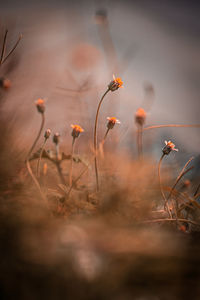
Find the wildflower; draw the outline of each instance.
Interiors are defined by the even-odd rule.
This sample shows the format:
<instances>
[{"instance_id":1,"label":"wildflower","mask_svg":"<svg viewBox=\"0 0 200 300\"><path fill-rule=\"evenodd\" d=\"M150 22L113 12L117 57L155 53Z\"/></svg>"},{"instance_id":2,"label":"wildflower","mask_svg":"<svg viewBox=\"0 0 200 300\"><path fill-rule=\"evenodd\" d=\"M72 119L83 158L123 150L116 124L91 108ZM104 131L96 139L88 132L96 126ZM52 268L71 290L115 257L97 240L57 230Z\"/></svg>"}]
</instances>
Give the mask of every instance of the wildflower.
<instances>
[{"instance_id":1,"label":"wildflower","mask_svg":"<svg viewBox=\"0 0 200 300\"><path fill-rule=\"evenodd\" d=\"M108 86L109 90L112 91L112 92L117 90L117 89L122 87L123 85L123 80L122 82L121 78L117 77L119 78L115 78L114 74L113 77L113 82L112 80Z\"/></svg>"},{"instance_id":2,"label":"wildflower","mask_svg":"<svg viewBox=\"0 0 200 300\"><path fill-rule=\"evenodd\" d=\"M4 89L9 89L11 86L11 81L8 79L4 78L0 78L0 87L2 87Z\"/></svg>"},{"instance_id":3,"label":"wildflower","mask_svg":"<svg viewBox=\"0 0 200 300\"><path fill-rule=\"evenodd\" d=\"M47 139L49 138L51 134L51 130L49 129L48 129L45 131L44 138Z\"/></svg>"},{"instance_id":4,"label":"wildflower","mask_svg":"<svg viewBox=\"0 0 200 300\"><path fill-rule=\"evenodd\" d=\"M53 139L53 141L57 146L60 140L60 134L58 132L54 134Z\"/></svg>"},{"instance_id":5,"label":"wildflower","mask_svg":"<svg viewBox=\"0 0 200 300\"><path fill-rule=\"evenodd\" d=\"M121 122L117 119L114 117L107 117L108 122L107 125L108 130L109 129L114 129L112 128L116 125L114 124L120 124Z\"/></svg>"},{"instance_id":6,"label":"wildflower","mask_svg":"<svg viewBox=\"0 0 200 300\"><path fill-rule=\"evenodd\" d=\"M140 125L143 126L145 122L146 117L146 113L144 109L142 108L138 108L137 112L136 110L135 118L135 122Z\"/></svg>"},{"instance_id":7,"label":"wildflower","mask_svg":"<svg viewBox=\"0 0 200 300\"><path fill-rule=\"evenodd\" d=\"M45 110L44 100L39 98L36 102L35 100L35 104L38 110L38 112L43 114Z\"/></svg>"},{"instance_id":8,"label":"wildflower","mask_svg":"<svg viewBox=\"0 0 200 300\"><path fill-rule=\"evenodd\" d=\"M84 130L81 126L77 125L71 125L72 129L73 129L71 134L73 138L77 138L81 132L84 132Z\"/></svg>"},{"instance_id":9,"label":"wildflower","mask_svg":"<svg viewBox=\"0 0 200 300\"><path fill-rule=\"evenodd\" d=\"M171 151L178 151L178 149L175 149L175 145L170 141L166 142L168 141L165 141L165 146L162 150L164 155L168 155Z\"/></svg>"}]
</instances>

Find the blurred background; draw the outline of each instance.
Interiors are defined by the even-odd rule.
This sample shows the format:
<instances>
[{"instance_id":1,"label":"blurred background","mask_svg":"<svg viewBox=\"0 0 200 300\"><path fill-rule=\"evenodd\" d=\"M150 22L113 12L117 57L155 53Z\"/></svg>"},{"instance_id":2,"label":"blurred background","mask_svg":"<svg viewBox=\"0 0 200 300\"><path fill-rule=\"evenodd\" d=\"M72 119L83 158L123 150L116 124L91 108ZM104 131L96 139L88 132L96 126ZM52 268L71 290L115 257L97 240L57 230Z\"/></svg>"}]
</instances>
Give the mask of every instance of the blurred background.
<instances>
[{"instance_id":1,"label":"blurred background","mask_svg":"<svg viewBox=\"0 0 200 300\"><path fill-rule=\"evenodd\" d=\"M12 60L16 60L14 69L7 74L12 82L12 88L7 92L4 106L5 114L15 112L15 127L21 146L26 144L30 137L30 132L36 133L39 125L38 115L35 111L34 102L37 98L45 98L47 105L47 120L46 127L50 127L54 131L60 131L64 140L69 134L71 123L78 123L85 128L85 140L89 141L93 127L94 115L100 97L112 79L112 74L121 77L124 82L124 89L116 93L110 93L102 109L101 118L102 130L104 130L107 116L115 116L120 119L122 124L118 132L123 138L123 144L130 143L134 126L134 115L137 108L142 106L148 111L147 124L187 123L192 124L200 122L199 114L200 64L200 23L198 14L199 2L177 1L100 1L50 1L6 1L1 4L1 38L6 27L9 31L9 44L13 44L19 33L23 33L23 38ZM172 139L180 150L197 154L200 146L199 129L181 129L158 129L151 136L151 141L155 142L151 147L152 152L157 153L165 140ZM0 71L5 76L8 68L9 62ZM149 95L147 89L148 85L153 87L153 94Z\"/></svg>"}]
</instances>

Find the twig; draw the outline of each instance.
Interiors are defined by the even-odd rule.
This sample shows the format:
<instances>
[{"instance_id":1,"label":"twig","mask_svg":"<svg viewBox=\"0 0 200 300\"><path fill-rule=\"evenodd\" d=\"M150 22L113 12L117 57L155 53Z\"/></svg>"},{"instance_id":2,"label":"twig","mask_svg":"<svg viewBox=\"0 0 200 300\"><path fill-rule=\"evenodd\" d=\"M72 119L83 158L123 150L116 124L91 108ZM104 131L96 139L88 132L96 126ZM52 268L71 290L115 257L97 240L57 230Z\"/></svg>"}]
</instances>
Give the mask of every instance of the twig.
<instances>
[{"instance_id":1,"label":"twig","mask_svg":"<svg viewBox=\"0 0 200 300\"><path fill-rule=\"evenodd\" d=\"M172 218L168 219L169 218L165 219L161 219L147 220L146 220L141 223L152 223L167 222L177 222L177 220ZM195 221L184 219L178 219L178 222L182 222L189 223L193 225L200 226L200 223L195 222Z\"/></svg>"},{"instance_id":2,"label":"twig","mask_svg":"<svg viewBox=\"0 0 200 300\"><path fill-rule=\"evenodd\" d=\"M186 163L181 171L178 176L172 188L170 193L167 198L168 201L171 196L172 192L175 188L178 183L184 175L190 171L190 170L194 168L193 166L188 169L185 171L185 170L188 165L194 158L195 157L191 157Z\"/></svg>"},{"instance_id":3,"label":"twig","mask_svg":"<svg viewBox=\"0 0 200 300\"><path fill-rule=\"evenodd\" d=\"M6 43L7 38L8 30L6 29L4 37L2 49L1 53L0 64L1 66L3 63L3 58L5 53Z\"/></svg>"},{"instance_id":4,"label":"twig","mask_svg":"<svg viewBox=\"0 0 200 300\"><path fill-rule=\"evenodd\" d=\"M199 128L200 126L200 124L169 124L165 125L157 125L145 127L144 126L143 131L153 129L159 128L170 127L195 127Z\"/></svg>"},{"instance_id":5,"label":"twig","mask_svg":"<svg viewBox=\"0 0 200 300\"><path fill-rule=\"evenodd\" d=\"M9 57L14 51L17 47L21 39L22 39L22 35L20 35L16 43L9 53L8 54L3 60L1 64L3 64Z\"/></svg>"}]
</instances>

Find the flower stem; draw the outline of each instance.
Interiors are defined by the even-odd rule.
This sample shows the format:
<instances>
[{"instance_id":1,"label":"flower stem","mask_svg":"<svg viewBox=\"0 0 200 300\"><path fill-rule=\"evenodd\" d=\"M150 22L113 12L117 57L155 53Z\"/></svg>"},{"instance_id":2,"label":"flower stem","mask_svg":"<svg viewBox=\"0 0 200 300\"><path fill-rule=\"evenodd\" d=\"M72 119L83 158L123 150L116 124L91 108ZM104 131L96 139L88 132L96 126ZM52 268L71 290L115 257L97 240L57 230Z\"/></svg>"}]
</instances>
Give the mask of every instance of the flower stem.
<instances>
[{"instance_id":1,"label":"flower stem","mask_svg":"<svg viewBox=\"0 0 200 300\"><path fill-rule=\"evenodd\" d=\"M69 178L69 185L71 189L72 186L72 176L73 164L73 160L74 148L75 138L73 137L72 141L72 145L71 156L70 163Z\"/></svg>"},{"instance_id":2,"label":"flower stem","mask_svg":"<svg viewBox=\"0 0 200 300\"><path fill-rule=\"evenodd\" d=\"M103 95L98 105L97 111L96 114L95 122L94 133L94 145L95 159L94 157L95 165L96 182L96 188L98 192L99 189L99 183L98 174L97 157L97 129L98 121L99 111L102 103L104 99L104 98L109 91L110 90L109 87Z\"/></svg>"},{"instance_id":3,"label":"flower stem","mask_svg":"<svg viewBox=\"0 0 200 300\"><path fill-rule=\"evenodd\" d=\"M158 168L158 173L160 188L162 196L164 200L164 210L167 206L167 210L170 218L172 218L172 215L168 204L168 200L166 198L162 188L161 179L160 170L162 161L165 155L164 153L163 153L159 161Z\"/></svg>"},{"instance_id":4,"label":"flower stem","mask_svg":"<svg viewBox=\"0 0 200 300\"><path fill-rule=\"evenodd\" d=\"M36 144L37 143L39 139L44 126L45 121L45 117L43 112L42 115L42 120L40 128L37 136L34 142L27 155L26 160L28 160L30 156L31 155L34 148L35 148Z\"/></svg>"},{"instance_id":5,"label":"flower stem","mask_svg":"<svg viewBox=\"0 0 200 300\"><path fill-rule=\"evenodd\" d=\"M44 195L36 178L33 173L29 162L29 158L32 153L33 149L34 149L37 142L38 141L44 126L45 120L44 114L42 114L42 120L40 128L37 136L30 150L29 151L29 152L25 161L27 169L34 182L38 189L43 199L46 201L46 199Z\"/></svg>"},{"instance_id":6,"label":"flower stem","mask_svg":"<svg viewBox=\"0 0 200 300\"><path fill-rule=\"evenodd\" d=\"M40 165L43 152L45 144L46 144L47 139L45 139L41 148L41 149L39 157L37 164L37 176L39 179L40 175Z\"/></svg>"},{"instance_id":7,"label":"flower stem","mask_svg":"<svg viewBox=\"0 0 200 300\"><path fill-rule=\"evenodd\" d=\"M147 130L159 128L172 127L195 127L193 128L198 127L196 128L200 127L200 124L169 124L165 125L158 125L150 126L143 128L143 130Z\"/></svg>"},{"instance_id":8,"label":"flower stem","mask_svg":"<svg viewBox=\"0 0 200 300\"><path fill-rule=\"evenodd\" d=\"M142 136L143 126L138 124L137 133L137 139L138 153L138 157L141 161L143 155L142 140Z\"/></svg>"}]
</instances>

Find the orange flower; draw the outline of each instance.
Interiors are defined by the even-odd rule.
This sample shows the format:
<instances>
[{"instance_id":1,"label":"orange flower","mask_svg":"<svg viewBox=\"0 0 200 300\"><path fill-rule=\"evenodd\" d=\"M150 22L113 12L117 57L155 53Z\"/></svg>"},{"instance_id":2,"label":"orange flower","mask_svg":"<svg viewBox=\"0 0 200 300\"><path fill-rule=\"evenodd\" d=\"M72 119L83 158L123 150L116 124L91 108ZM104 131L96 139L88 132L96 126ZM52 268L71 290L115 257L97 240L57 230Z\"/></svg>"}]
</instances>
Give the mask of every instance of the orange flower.
<instances>
[{"instance_id":1,"label":"orange flower","mask_svg":"<svg viewBox=\"0 0 200 300\"><path fill-rule=\"evenodd\" d=\"M75 138L77 138L78 137L80 133L84 132L84 130L81 126L77 125L71 125L71 126L73 129L71 135Z\"/></svg>"},{"instance_id":2,"label":"orange flower","mask_svg":"<svg viewBox=\"0 0 200 300\"><path fill-rule=\"evenodd\" d=\"M43 113L44 113L45 109L45 107L44 102L45 104L44 100L39 98L36 102L35 100L35 104L38 110L38 112Z\"/></svg>"},{"instance_id":3,"label":"orange flower","mask_svg":"<svg viewBox=\"0 0 200 300\"><path fill-rule=\"evenodd\" d=\"M136 110L135 118L135 122L140 125L142 126L144 124L146 117L146 113L144 109L142 108L138 108L137 112Z\"/></svg>"},{"instance_id":4,"label":"orange flower","mask_svg":"<svg viewBox=\"0 0 200 300\"><path fill-rule=\"evenodd\" d=\"M0 87L1 87L5 89L9 89L11 86L11 81L9 79L5 78L0 78Z\"/></svg>"},{"instance_id":5,"label":"orange flower","mask_svg":"<svg viewBox=\"0 0 200 300\"><path fill-rule=\"evenodd\" d=\"M112 129L113 128L115 124L121 124L121 122L119 120L114 117L107 117L108 122L107 125L108 129Z\"/></svg>"},{"instance_id":6,"label":"orange flower","mask_svg":"<svg viewBox=\"0 0 200 300\"><path fill-rule=\"evenodd\" d=\"M167 142L166 140L165 143L166 146L162 149L163 153L163 154L167 155L172 151L178 151L178 149L175 149L175 145L170 141Z\"/></svg>"},{"instance_id":7,"label":"orange flower","mask_svg":"<svg viewBox=\"0 0 200 300\"><path fill-rule=\"evenodd\" d=\"M108 86L109 90L114 91L118 89L119 88L123 87L123 80L122 82L121 78L117 77L119 78L115 78L114 74L113 77L113 82L112 80Z\"/></svg>"}]
</instances>

